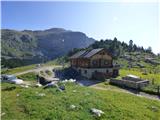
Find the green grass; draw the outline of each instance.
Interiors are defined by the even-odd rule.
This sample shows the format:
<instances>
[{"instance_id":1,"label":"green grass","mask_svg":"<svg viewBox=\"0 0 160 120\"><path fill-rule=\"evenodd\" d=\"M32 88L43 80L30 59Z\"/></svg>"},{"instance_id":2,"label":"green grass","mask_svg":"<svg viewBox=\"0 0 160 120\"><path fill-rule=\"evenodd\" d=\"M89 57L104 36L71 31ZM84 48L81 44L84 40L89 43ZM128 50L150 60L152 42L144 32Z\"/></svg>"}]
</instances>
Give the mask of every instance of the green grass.
<instances>
[{"instance_id":1,"label":"green grass","mask_svg":"<svg viewBox=\"0 0 160 120\"><path fill-rule=\"evenodd\" d=\"M19 78L25 81L36 81L37 80L36 73L32 72L27 73L22 75L16 76Z\"/></svg>"},{"instance_id":2,"label":"green grass","mask_svg":"<svg viewBox=\"0 0 160 120\"><path fill-rule=\"evenodd\" d=\"M66 90L63 92L56 91L56 88L45 89L39 88L22 88L16 85L6 83L2 83L2 105L1 107L2 113L6 113L2 117L3 120L14 120L12 119L21 120L29 120L27 119L36 120L72 120L70 119L77 120L98 120L96 119L103 120L158 120L160 115L160 102L155 100L151 100L144 98L135 96L125 93L118 92L114 92L109 90L96 90L93 88L84 87L74 84L66 84ZM95 108L100 109L106 113L100 118L95 117L90 111L91 108ZM77 108L73 110L68 107L73 104ZM38 96L38 93L45 93L46 96ZM10 90L4 88L14 87L15 88ZM75 91L77 92L72 92Z\"/></svg>"},{"instance_id":3,"label":"green grass","mask_svg":"<svg viewBox=\"0 0 160 120\"><path fill-rule=\"evenodd\" d=\"M5 70L3 71L2 69L2 74L12 74L25 71L28 70L35 68L36 65L34 64L32 65L30 65L21 67L17 67L12 69Z\"/></svg>"},{"instance_id":4,"label":"green grass","mask_svg":"<svg viewBox=\"0 0 160 120\"><path fill-rule=\"evenodd\" d=\"M36 68L36 64L32 64L34 65L30 65L21 67L17 67L12 69L7 69L6 71L6 69L1 71L1 74L13 74L26 71L29 70L35 69ZM61 67L60 65L49 64L45 63L47 64L42 64L42 67L53 66L58 68L62 68ZM50 73L49 72L49 74L50 74Z\"/></svg>"}]
</instances>

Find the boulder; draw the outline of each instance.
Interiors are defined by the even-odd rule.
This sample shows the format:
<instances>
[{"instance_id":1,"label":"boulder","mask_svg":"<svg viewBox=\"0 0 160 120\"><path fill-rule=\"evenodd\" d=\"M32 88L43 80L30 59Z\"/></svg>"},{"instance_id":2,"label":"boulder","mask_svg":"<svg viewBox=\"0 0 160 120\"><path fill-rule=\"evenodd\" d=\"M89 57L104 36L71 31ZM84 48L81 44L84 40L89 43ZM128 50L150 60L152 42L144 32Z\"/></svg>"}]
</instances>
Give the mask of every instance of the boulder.
<instances>
[{"instance_id":1,"label":"boulder","mask_svg":"<svg viewBox=\"0 0 160 120\"><path fill-rule=\"evenodd\" d=\"M38 96L42 96L41 97L45 96L45 93L39 93Z\"/></svg>"},{"instance_id":2,"label":"boulder","mask_svg":"<svg viewBox=\"0 0 160 120\"><path fill-rule=\"evenodd\" d=\"M77 107L76 106L72 104L72 106L71 104L69 108L72 110L73 110Z\"/></svg>"},{"instance_id":3,"label":"boulder","mask_svg":"<svg viewBox=\"0 0 160 120\"><path fill-rule=\"evenodd\" d=\"M93 108L91 108L91 112L95 115L99 117L103 114L105 113L101 110Z\"/></svg>"},{"instance_id":4,"label":"boulder","mask_svg":"<svg viewBox=\"0 0 160 120\"><path fill-rule=\"evenodd\" d=\"M34 86L36 87L40 87L43 86L39 83L38 83Z\"/></svg>"}]
</instances>

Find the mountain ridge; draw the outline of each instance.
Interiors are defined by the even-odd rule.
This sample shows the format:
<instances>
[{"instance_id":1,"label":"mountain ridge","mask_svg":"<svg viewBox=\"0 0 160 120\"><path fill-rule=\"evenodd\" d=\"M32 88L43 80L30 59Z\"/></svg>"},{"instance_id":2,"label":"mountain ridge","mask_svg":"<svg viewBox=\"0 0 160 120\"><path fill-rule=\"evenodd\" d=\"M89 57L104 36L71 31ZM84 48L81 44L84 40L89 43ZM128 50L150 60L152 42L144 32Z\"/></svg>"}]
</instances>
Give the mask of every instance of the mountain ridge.
<instances>
[{"instance_id":1,"label":"mountain ridge","mask_svg":"<svg viewBox=\"0 0 160 120\"><path fill-rule=\"evenodd\" d=\"M2 41L1 40L2 50L2 58L4 59L8 58L10 59L12 58L16 59L29 60L34 62L32 63L42 62L54 59L58 57L66 54L71 50L75 48L84 48L90 45L90 44L94 43L95 40L93 38L89 38L85 33L62 29L64 28L49 28L51 29L41 30L24 30L20 31L11 29L1 29Z\"/></svg>"}]
</instances>

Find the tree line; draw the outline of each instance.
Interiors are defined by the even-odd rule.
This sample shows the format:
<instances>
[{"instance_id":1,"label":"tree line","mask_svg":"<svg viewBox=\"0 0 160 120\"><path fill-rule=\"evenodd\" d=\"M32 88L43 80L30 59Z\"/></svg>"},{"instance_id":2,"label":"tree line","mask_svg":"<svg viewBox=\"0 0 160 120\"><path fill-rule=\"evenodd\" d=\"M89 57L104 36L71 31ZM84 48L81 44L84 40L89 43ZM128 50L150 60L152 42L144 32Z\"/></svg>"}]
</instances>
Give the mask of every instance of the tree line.
<instances>
[{"instance_id":1,"label":"tree line","mask_svg":"<svg viewBox=\"0 0 160 120\"><path fill-rule=\"evenodd\" d=\"M116 58L122 55L126 52L144 52L148 53L153 54L152 49L153 48L149 47L146 49L142 47L144 46L138 46L132 41L134 40L130 40L128 44L123 41L124 42L119 41L116 37L113 40L109 39L104 40L102 39L99 41L97 41L90 45L90 46L84 49L89 49L104 48L115 58ZM82 49L78 49L76 48L72 50L68 53L69 56L81 50L84 50Z\"/></svg>"}]
</instances>

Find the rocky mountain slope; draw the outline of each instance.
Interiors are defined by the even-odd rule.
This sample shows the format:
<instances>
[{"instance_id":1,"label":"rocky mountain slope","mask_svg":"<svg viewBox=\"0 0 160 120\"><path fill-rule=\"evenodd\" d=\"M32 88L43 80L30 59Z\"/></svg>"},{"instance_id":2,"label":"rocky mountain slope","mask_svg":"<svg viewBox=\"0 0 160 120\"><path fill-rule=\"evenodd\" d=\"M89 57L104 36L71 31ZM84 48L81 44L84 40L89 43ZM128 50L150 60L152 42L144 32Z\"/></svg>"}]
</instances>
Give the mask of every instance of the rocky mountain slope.
<instances>
[{"instance_id":1,"label":"rocky mountain slope","mask_svg":"<svg viewBox=\"0 0 160 120\"><path fill-rule=\"evenodd\" d=\"M95 40L86 36L84 33L71 31L60 28L51 28L53 29L41 30L33 31L29 30L19 31L15 30L3 29L1 31L1 40L2 50L1 48L2 56L2 63L4 63L12 60L13 61L18 59L19 61L23 60L23 63L26 64L41 62L50 60L58 57L64 55L74 48L83 48L88 46L94 42Z\"/></svg>"}]
</instances>

